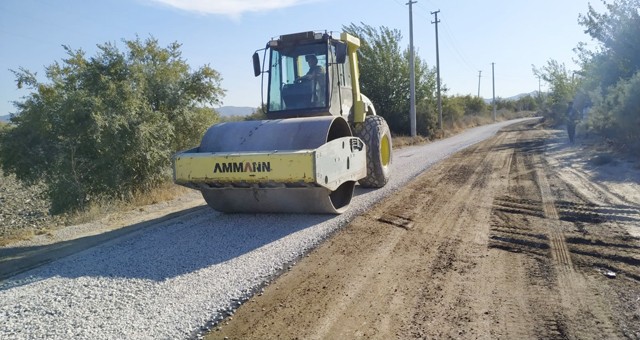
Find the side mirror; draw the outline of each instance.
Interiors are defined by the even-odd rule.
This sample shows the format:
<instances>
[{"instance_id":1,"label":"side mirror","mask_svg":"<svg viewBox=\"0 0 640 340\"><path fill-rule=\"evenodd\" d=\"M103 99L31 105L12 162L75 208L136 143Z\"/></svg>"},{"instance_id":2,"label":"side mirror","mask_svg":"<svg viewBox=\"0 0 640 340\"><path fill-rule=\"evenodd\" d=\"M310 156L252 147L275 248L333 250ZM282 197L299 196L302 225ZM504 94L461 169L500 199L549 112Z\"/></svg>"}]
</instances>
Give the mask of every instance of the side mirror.
<instances>
[{"instance_id":1,"label":"side mirror","mask_svg":"<svg viewBox=\"0 0 640 340\"><path fill-rule=\"evenodd\" d=\"M256 77L260 75L261 73L260 60L259 56L257 52L255 52L252 57L253 63L254 74Z\"/></svg>"},{"instance_id":2,"label":"side mirror","mask_svg":"<svg viewBox=\"0 0 640 340\"><path fill-rule=\"evenodd\" d=\"M347 45L344 43L339 42L335 44L336 58L336 63L341 64L345 63L346 59L347 51Z\"/></svg>"}]
</instances>

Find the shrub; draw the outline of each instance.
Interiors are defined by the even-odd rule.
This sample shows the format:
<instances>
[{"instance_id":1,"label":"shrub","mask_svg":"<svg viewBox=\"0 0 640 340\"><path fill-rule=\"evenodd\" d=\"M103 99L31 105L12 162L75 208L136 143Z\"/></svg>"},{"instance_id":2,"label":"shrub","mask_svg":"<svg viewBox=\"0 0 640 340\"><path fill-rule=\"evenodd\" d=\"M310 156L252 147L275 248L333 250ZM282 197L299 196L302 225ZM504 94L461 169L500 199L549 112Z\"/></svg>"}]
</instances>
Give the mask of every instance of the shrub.
<instances>
[{"instance_id":1,"label":"shrub","mask_svg":"<svg viewBox=\"0 0 640 340\"><path fill-rule=\"evenodd\" d=\"M192 72L181 56L177 42L161 49L155 39L124 41L128 50L122 53L112 44L99 45L97 55L88 59L82 50L74 51L65 46L69 58L46 67L47 83L40 83L29 70L14 71L18 87L28 86L33 92L21 102L15 102L18 112L11 120L15 127L0 134L0 163L4 172L16 174L17 178L29 184L41 181L46 185L53 213L84 207L91 200L104 197L129 198L133 192L147 191L165 181L170 175L171 156L176 151L197 143L203 131L216 120L214 111L203 106L218 104L224 92L220 87L221 77L207 65Z\"/></svg>"}]
</instances>

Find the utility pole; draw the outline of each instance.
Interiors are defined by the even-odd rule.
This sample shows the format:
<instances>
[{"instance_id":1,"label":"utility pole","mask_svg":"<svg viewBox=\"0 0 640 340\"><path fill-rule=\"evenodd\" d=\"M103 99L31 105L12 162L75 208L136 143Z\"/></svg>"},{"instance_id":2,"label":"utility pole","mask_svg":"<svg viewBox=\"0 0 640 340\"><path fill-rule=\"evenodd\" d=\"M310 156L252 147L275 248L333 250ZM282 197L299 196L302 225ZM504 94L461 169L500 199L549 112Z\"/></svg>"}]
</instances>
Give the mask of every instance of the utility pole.
<instances>
[{"instance_id":1,"label":"utility pole","mask_svg":"<svg viewBox=\"0 0 640 340\"><path fill-rule=\"evenodd\" d=\"M478 71L479 73L478 79L479 77L478 84L478 97L480 97L480 91L481 77L481 73L482 71L480 70Z\"/></svg>"},{"instance_id":2,"label":"utility pole","mask_svg":"<svg viewBox=\"0 0 640 340\"><path fill-rule=\"evenodd\" d=\"M410 88L410 120L411 136L416 137L416 115L415 92L415 71L414 58L413 35L412 8L412 5L418 1L410 1L406 4L409 5L409 14L410 36Z\"/></svg>"},{"instance_id":3,"label":"utility pole","mask_svg":"<svg viewBox=\"0 0 640 340\"><path fill-rule=\"evenodd\" d=\"M496 108L495 91L495 78L494 67L495 63L493 61L492 63L492 75L493 93L493 120L495 123L496 119Z\"/></svg>"},{"instance_id":4,"label":"utility pole","mask_svg":"<svg viewBox=\"0 0 640 340\"><path fill-rule=\"evenodd\" d=\"M539 100L541 97L541 78L542 77L538 76L539 83L539 87L538 94Z\"/></svg>"},{"instance_id":5,"label":"utility pole","mask_svg":"<svg viewBox=\"0 0 640 340\"><path fill-rule=\"evenodd\" d=\"M541 92L541 78L538 74L539 87L538 92L538 101L539 109L542 109L543 103Z\"/></svg>"},{"instance_id":6,"label":"utility pole","mask_svg":"<svg viewBox=\"0 0 640 340\"><path fill-rule=\"evenodd\" d=\"M439 129L441 130L443 129L442 124L442 107L441 94L440 77L439 54L438 31L438 24L441 20L438 20L438 13L441 11L439 10L430 13L435 15L435 21L432 21L432 24L435 24L436 44L436 53L437 75L437 92L438 98L437 98L439 117L438 121Z\"/></svg>"}]
</instances>

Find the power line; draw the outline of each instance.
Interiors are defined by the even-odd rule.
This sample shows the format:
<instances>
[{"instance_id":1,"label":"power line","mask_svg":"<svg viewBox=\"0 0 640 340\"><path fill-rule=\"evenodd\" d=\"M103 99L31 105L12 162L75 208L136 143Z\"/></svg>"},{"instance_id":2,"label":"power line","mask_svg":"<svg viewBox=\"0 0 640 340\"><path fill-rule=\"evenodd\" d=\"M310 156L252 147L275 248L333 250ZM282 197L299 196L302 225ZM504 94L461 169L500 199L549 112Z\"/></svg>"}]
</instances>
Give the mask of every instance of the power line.
<instances>
[{"instance_id":1,"label":"power line","mask_svg":"<svg viewBox=\"0 0 640 340\"><path fill-rule=\"evenodd\" d=\"M425 13L430 13L430 11L426 6L422 4L418 4L417 6L423 9ZM427 0L424 0L430 3L433 7L439 7L436 4L431 1ZM430 17L426 17L429 19L430 21Z\"/></svg>"},{"instance_id":2,"label":"power line","mask_svg":"<svg viewBox=\"0 0 640 340\"><path fill-rule=\"evenodd\" d=\"M447 44L450 48L457 56L462 63L471 71L476 70L478 67L472 63L469 62L465 55L457 46L459 44L452 33L447 23L443 21L444 28L444 32L448 39L445 39L445 44ZM418 15L420 15L426 19L431 21L431 17L422 14L432 13L423 5L419 4L417 6L421 8L425 12L417 11Z\"/></svg>"},{"instance_id":3,"label":"power line","mask_svg":"<svg viewBox=\"0 0 640 340\"><path fill-rule=\"evenodd\" d=\"M466 68L467 68L471 71L478 69L477 65L472 63L467 59L465 55L457 46L459 44L454 36L450 30L448 25L445 21L443 24L444 28L444 32L448 39L446 42L450 44L451 47L460 59Z\"/></svg>"},{"instance_id":4,"label":"power line","mask_svg":"<svg viewBox=\"0 0 640 340\"><path fill-rule=\"evenodd\" d=\"M443 22L445 35L447 39L443 39L445 44L452 53L453 57L458 60L461 66L471 72L479 68L468 60L468 59L458 46L459 44L454 36L451 31L447 22ZM437 69L439 73L440 68L438 64ZM438 59L435 63L439 64ZM424 9L424 6L418 5ZM438 79L440 78L438 75ZM433 12L430 13L433 14Z\"/></svg>"}]
</instances>

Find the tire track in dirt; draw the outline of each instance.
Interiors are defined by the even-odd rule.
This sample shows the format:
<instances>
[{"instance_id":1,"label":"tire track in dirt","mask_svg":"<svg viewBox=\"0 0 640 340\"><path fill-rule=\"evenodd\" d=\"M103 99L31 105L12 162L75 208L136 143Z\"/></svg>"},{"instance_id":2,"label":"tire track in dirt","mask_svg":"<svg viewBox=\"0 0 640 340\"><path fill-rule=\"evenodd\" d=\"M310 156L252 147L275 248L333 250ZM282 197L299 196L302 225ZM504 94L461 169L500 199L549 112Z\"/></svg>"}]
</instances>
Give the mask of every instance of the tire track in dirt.
<instances>
[{"instance_id":1,"label":"tire track in dirt","mask_svg":"<svg viewBox=\"0 0 640 340\"><path fill-rule=\"evenodd\" d=\"M552 220L554 223L559 220L559 215L555 207L554 200L548 180L544 169L541 165L540 157L538 156L535 161L535 163L540 165L535 168L536 179L540 192L544 214L546 218ZM551 246L555 261L559 264L561 270L573 271L573 263L572 265L570 254L566 245L562 231L553 227L548 230L550 236Z\"/></svg>"},{"instance_id":2,"label":"tire track in dirt","mask_svg":"<svg viewBox=\"0 0 640 340\"><path fill-rule=\"evenodd\" d=\"M425 263L432 262L431 275L439 268L446 268L448 257L454 256L451 250L456 249L459 242L455 239L457 235L456 229L441 229L446 232L433 233L433 230L412 230L414 220L416 215L425 214L425 207L430 212L434 220L442 221L443 226L457 226L453 222L460 216L456 212L459 208L459 202L468 199L473 189L484 181L477 179L477 174L485 169L471 162L472 166L463 162L459 162L449 172L441 172L430 181L434 183L453 183L453 190L448 192L451 200L435 201L426 197L434 194L429 190L422 192L412 191L406 199L402 199L397 203L388 208L384 208L376 220L386 224L421 233L427 233L433 244L429 248L438 245L438 256L434 259L421 255L421 262ZM325 317L319 320L310 337L314 339L341 337L347 337L358 332L341 323L337 322L339 317L345 315L344 310L350 305L355 304L350 297L339 301L325 312ZM397 245L399 238L393 236L402 235L394 231L392 236L377 251L371 264L378 263L383 259L390 256L398 256L397 251L393 255L388 251ZM364 286L378 286L369 280L363 281L350 281L348 291L343 295L360 299L367 299L366 292L361 292ZM399 314L406 308L407 300L396 297L390 303L388 312ZM388 325L392 323L389 318L384 318L380 323L378 331L384 333L388 331ZM475 155L481 146L475 146L465 152L465 158ZM465 185L460 186L460 180L467 178ZM420 204L408 205L407 202L420 202ZM454 240L442 240L445 236ZM397 311L391 306L398 306ZM390 282L395 278L389 276ZM452 238L451 233L456 234ZM357 324L360 322L350 321ZM402 304L397 303L404 300Z\"/></svg>"},{"instance_id":3,"label":"tire track in dirt","mask_svg":"<svg viewBox=\"0 0 640 340\"><path fill-rule=\"evenodd\" d=\"M591 205L570 192L559 177L544 166L544 132L530 122L503 130L491 139L471 147L438 164L329 239L255 297L240 307L235 315L220 324L206 339L302 338L306 339L397 338L585 339L622 338L637 331L632 307L616 308L617 304L629 306L638 288L627 293L629 286L622 280L613 281L594 271L592 257L609 265L623 263L631 273L640 250L631 243L636 241L618 227L614 236L599 234L593 223L566 220L565 210L572 205ZM633 208L616 207L599 212L634 216Z\"/></svg>"},{"instance_id":4,"label":"tire track in dirt","mask_svg":"<svg viewBox=\"0 0 640 340\"><path fill-rule=\"evenodd\" d=\"M461 213L460 202L467 200L471 197L474 189L486 181L479 179L480 174L486 171L486 166L481 166L487 154L478 150L487 146L478 145L463 153L465 160L476 156L480 162L459 162L453 167L455 171L442 172L440 176L435 177L431 181L435 183L448 183L452 186L447 186L450 199L439 201L420 198L424 194L411 193L408 197L384 209L376 221L397 226L410 225L415 216L429 214L435 220L439 221L443 227L435 230L415 229L408 229L413 232L426 234L431 241L429 250L437 246L438 251L434 254L431 250L420 255L421 268L426 268L426 273L432 277L437 276L440 271L446 271L452 261L460 261L456 256L456 250L461 242L459 238L460 229L458 221ZM347 338L360 332L351 328L350 324L361 324L356 318L351 317L348 325L337 321L340 316L344 317L346 305L350 305L352 311L358 303L347 299L337 302L335 306L328 309L325 313L325 317L320 319L310 338L314 339L331 338ZM406 298L400 299L395 297L396 303L391 302L388 311L392 314L401 314L409 302ZM386 242L383 251L377 251L376 256L384 253L384 257L400 255L396 249L393 255L385 250L396 246L399 240L393 237L393 241ZM389 318L385 318L377 327L377 332L384 333L390 332L388 326L393 323ZM366 284L361 282L350 282L351 287L359 286L358 292L364 286L371 287L376 285L367 280ZM441 301L442 304L454 303L458 305L464 305L464 301L457 297L457 301ZM413 315L414 322L408 328L415 330L420 321L415 321L419 316ZM375 296L369 296L365 294L355 295L358 300L366 300ZM421 202L414 205L407 205L407 202ZM466 180L465 184L460 186L460 180ZM411 270L410 266L402 268L407 271ZM423 302L418 300L415 304L419 305ZM397 301L405 302L397 305ZM353 296L346 292L345 295ZM450 293L444 296L452 296ZM475 194L481 196L480 192ZM407 236L405 232L405 241Z\"/></svg>"},{"instance_id":5,"label":"tire track in dirt","mask_svg":"<svg viewBox=\"0 0 640 340\"><path fill-rule=\"evenodd\" d=\"M625 198L625 197L607 190L604 186L589 179L586 174L569 167L563 167L563 171L558 173L557 176L568 186L569 190L584 201L587 202L592 202L597 205L603 204L626 205L632 205L634 203ZM561 166L558 161L552 159L548 161L550 167L554 167L557 168Z\"/></svg>"},{"instance_id":6,"label":"tire track in dirt","mask_svg":"<svg viewBox=\"0 0 640 340\"><path fill-rule=\"evenodd\" d=\"M509 204L505 210L505 199L498 199L494 204L494 223L493 232L497 235L493 237L494 242L491 247L525 255L538 261L541 265L537 273L533 270L536 266L525 266L533 283L542 279L542 285L533 284L537 289L530 291L528 298L532 306L538 305L547 312L539 313L540 322L537 333L539 338L558 339L570 338L573 334L579 338L597 338L605 334L615 337L622 336L608 315L612 314L610 308L598 295L597 288L590 278L581 273L575 271L572 259L572 250L566 242L565 231L571 231L573 226L562 221L562 214L556 207L556 200L551 187L562 187L563 183L546 172L547 166L541 156L543 148L531 141L525 140L521 145L520 152L514 153L516 168L513 173L514 183L510 183L510 194L527 192L522 188L537 187L540 203L535 203L536 197L525 199L526 204L517 205ZM508 239L498 236L506 234L504 226L511 224L515 221L522 221L526 231L512 232L515 237ZM535 169L535 174L526 179L526 169ZM536 208L542 208L544 220L540 220ZM580 197L572 197L573 202ZM535 138L533 133L528 138ZM550 298L543 298L545 294ZM527 138L527 133L522 137Z\"/></svg>"},{"instance_id":7,"label":"tire track in dirt","mask_svg":"<svg viewBox=\"0 0 640 340\"><path fill-rule=\"evenodd\" d=\"M579 166L562 166L558 159L558 153L571 154L571 148L558 150L557 140L549 139L554 151L545 151L550 177L557 184L553 194L557 197L556 202L561 221L568 222L568 226L565 230L566 241L576 269L576 279L568 281L574 290L584 287L592 293L581 295L575 304L593 314L610 314L609 321L600 326L602 331L611 333L610 337L640 338L638 323L640 319L640 290L640 267L639 238L630 233L636 231L639 219L640 205L622 194L606 183L593 180L599 170L591 167L590 172ZM567 164L583 162L581 159L573 160L569 157L563 161ZM593 300L598 296L606 302L597 303Z\"/></svg>"},{"instance_id":8,"label":"tire track in dirt","mask_svg":"<svg viewBox=\"0 0 640 340\"><path fill-rule=\"evenodd\" d=\"M267 302L263 297L257 297L240 308L228 326L223 324L220 331L211 332L211 338L271 338L269 331L278 330L281 337L320 338L351 338L355 336L394 338L411 331L415 310L406 306L419 306L416 291L431 285L434 271L443 270L453 258L439 255L445 253L453 255L461 242L450 235L461 212L474 209L459 206L461 202L467 201L475 188L484 186L485 181L471 176L478 172L486 176L492 174L478 165L487 157L486 145L480 144L468 149L454 161L433 167L441 169L419 177L409 190L403 190L383 204L378 205L367 215L359 217L337 236L327 241L303 261L305 266L297 265L298 275L285 274L267 289L270 293ZM300 317L300 300L306 300L313 295L313 304L304 305L305 317ZM477 236L474 232L465 233L472 243ZM282 330L296 328L295 335ZM485 251L486 240L482 246L476 245L479 250ZM470 230L473 224L459 224ZM463 266L472 267L474 263L468 262ZM490 202L484 201L488 212ZM479 197L471 203L482 202ZM397 220L404 226L399 229ZM426 226L425 221L435 221Z\"/></svg>"},{"instance_id":9,"label":"tire track in dirt","mask_svg":"<svg viewBox=\"0 0 640 340\"><path fill-rule=\"evenodd\" d=\"M557 302L552 298L555 294L552 247L548 230L537 227L539 221L543 221L546 215L554 213L552 201L544 202L541 198L541 191L535 184L538 176L532 156L542 147L535 139L529 138L527 132L521 132L513 145L512 159L508 177L508 185L502 194L494 199L492 215L490 249L486 273L492 273L491 266L496 277L489 279L493 287L492 294L492 308L488 311L492 321L491 338L526 338L563 339L567 333L565 319L556 306Z\"/></svg>"},{"instance_id":10,"label":"tire track in dirt","mask_svg":"<svg viewBox=\"0 0 640 340\"><path fill-rule=\"evenodd\" d=\"M557 184L553 191L560 218L568 226L565 230L566 240L576 270L575 279L568 281L568 291L582 289L590 291L590 294L582 294L572 301L578 308L571 310L582 310L586 317L598 319L598 315L610 315L609 320L601 325L600 331L609 333L608 338L640 338L639 322L640 316L640 255L638 251L640 244L640 238L629 233L636 231L639 219L640 205L617 192L611 191L606 183L599 183L592 179L597 172L597 168L591 168L592 173L587 173L582 167L562 166L562 163L570 164L576 161L568 158L562 162L558 162L558 153L571 154L565 149L558 150L557 141L550 140L556 150L545 152L550 154L545 160L549 166L551 179ZM584 331L585 336L595 337Z\"/></svg>"},{"instance_id":11,"label":"tire track in dirt","mask_svg":"<svg viewBox=\"0 0 640 340\"><path fill-rule=\"evenodd\" d=\"M405 326L401 338L432 336L439 337L463 337L486 336L486 328L479 326L483 314L471 306L478 305L473 298L484 295L469 294L469 288L463 278L476 272L480 262L478 256L486 251L487 230L479 226L487 224L490 207L484 199L493 196L495 179L501 177L505 167L504 156L510 150L499 150L498 146L502 145L511 136L506 133L500 133L492 140L481 144L476 149L465 151L450 161L467 165L465 171L456 173L449 172L449 186L460 188L444 207L436 209L433 218L447 234L436 242L437 248L424 255L433 257L428 261L430 280L416 302L412 323ZM478 326L466 327L462 325L472 323ZM426 306L437 306L438 308L423 308Z\"/></svg>"}]
</instances>

